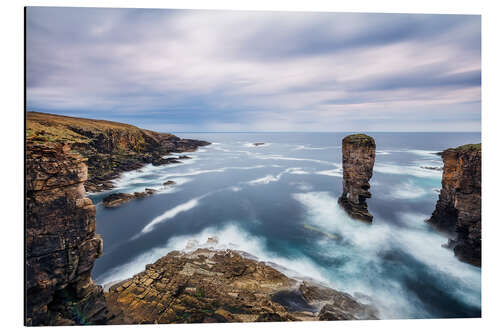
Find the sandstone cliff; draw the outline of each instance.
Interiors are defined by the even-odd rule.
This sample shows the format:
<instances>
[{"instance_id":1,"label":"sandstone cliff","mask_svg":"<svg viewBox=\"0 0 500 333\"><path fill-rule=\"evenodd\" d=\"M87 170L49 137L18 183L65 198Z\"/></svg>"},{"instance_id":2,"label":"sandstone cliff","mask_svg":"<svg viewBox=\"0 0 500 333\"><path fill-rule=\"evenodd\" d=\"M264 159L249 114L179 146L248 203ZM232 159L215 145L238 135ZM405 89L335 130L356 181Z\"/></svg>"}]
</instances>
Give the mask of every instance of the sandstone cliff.
<instances>
[{"instance_id":1,"label":"sandstone cliff","mask_svg":"<svg viewBox=\"0 0 500 333\"><path fill-rule=\"evenodd\" d=\"M375 141L372 137L362 134L354 134L344 138L342 142L343 193L338 201L350 216L361 221L371 222L373 217L368 210L366 199L371 197L369 180L371 179L375 160L375 156L376 146Z\"/></svg>"},{"instance_id":2,"label":"sandstone cliff","mask_svg":"<svg viewBox=\"0 0 500 333\"><path fill-rule=\"evenodd\" d=\"M253 260L238 252L229 250L219 251L208 249L200 249L190 252L171 252L153 264L146 266L146 270L127 280L114 285L106 295L109 309L115 316L110 324L233 322L318 320L335 320L376 319L377 312L373 307L359 303L347 294L309 282L300 282L289 278L267 264ZM213 238L208 241L217 242Z\"/></svg>"},{"instance_id":3,"label":"sandstone cliff","mask_svg":"<svg viewBox=\"0 0 500 333\"><path fill-rule=\"evenodd\" d=\"M442 154L444 165L442 180L442 188L434 211L429 222L439 228L452 233L456 236L450 240L449 245L453 250L456 256L461 260L477 266L481 266L481 144L467 145L445 150Z\"/></svg>"},{"instance_id":4,"label":"sandstone cliff","mask_svg":"<svg viewBox=\"0 0 500 333\"><path fill-rule=\"evenodd\" d=\"M180 159L162 159L164 155L174 152L194 151L200 146L208 145L208 142L198 140L182 139L174 135L141 129L131 125L108 121L70 117L34 112L27 112L26 121L26 134L27 142L37 142L42 143L57 142L71 145L71 149L86 157L89 173L89 177L85 184L87 191L95 192L112 188L111 180L117 177L121 172L137 169L147 163L158 165L172 163L180 163Z\"/></svg>"},{"instance_id":5,"label":"sandstone cliff","mask_svg":"<svg viewBox=\"0 0 500 333\"><path fill-rule=\"evenodd\" d=\"M87 178L87 168L85 159L78 155L71 153L69 145L28 143L26 150L26 256L25 261L26 278L25 283L26 297L25 322L27 326L50 325L101 324L106 322L108 315L102 288L91 281L90 275L94 261L102 254L102 240L95 232L95 207L90 199L85 197L84 183Z\"/></svg>"}]
</instances>

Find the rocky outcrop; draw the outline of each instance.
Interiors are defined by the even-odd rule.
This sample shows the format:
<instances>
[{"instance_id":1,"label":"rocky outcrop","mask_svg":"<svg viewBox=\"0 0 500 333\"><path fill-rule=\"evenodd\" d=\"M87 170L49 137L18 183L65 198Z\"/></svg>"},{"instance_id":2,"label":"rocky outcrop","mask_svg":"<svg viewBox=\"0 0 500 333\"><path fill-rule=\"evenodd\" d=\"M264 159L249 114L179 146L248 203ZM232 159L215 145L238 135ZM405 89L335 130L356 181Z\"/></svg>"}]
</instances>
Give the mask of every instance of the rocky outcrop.
<instances>
[{"instance_id":1,"label":"rocky outcrop","mask_svg":"<svg viewBox=\"0 0 500 333\"><path fill-rule=\"evenodd\" d=\"M26 214L25 219L26 237L25 322L27 326L50 325L98 324L106 323L108 316L103 290L91 280L90 273L94 262L102 253L102 240L96 233L95 207L90 199L85 197L84 183L87 178L86 160L79 155L71 153L69 145L28 143L26 150Z\"/></svg>"},{"instance_id":2,"label":"rocky outcrop","mask_svg":"<svg viewBox=\"0 0 500 333\"><path fill-rule=\"evenodd\" d=\"M373 217L368 210L366 199L371 197L369 180L371 179L375 160L375 156L376 146L375 141L372 137L362 134L354 134L344 138L342 142L342 156L343 178L343 192L338 202L346 211L350 216L356 219L367 222L371 222Z\"/></svg>"},{"instance_id":3,"label":"rocky outcrop","mask_svg":"<svg viewBox=\"0 0 500 333\"><path fill-rule=\"evenodd\" d=\"M428 221L438 228L449 232L453 235L448 246L453 249L456 256L461 260L477 266L481 266L481 144L473 144L445 150L441 155L444 163L444 168L442 178L442 188L434 212Z\"/></svg>"},{"instance_id":4,"label":"rocky outcrop","mask_svg":"<svg viewBox=\"0 0 500 333\"><path fill-rule=\"evenodd\" d=\"M109 308L116 317L109 323L118 324L159 323L194 323L276 321L319 320L322 312L324 320L351 319L376 319L376 312L374 308L357 302L349 295L312 283L302 283L286 276L265 263L257 261L240 252L229 250L215 250L203 248L188 252L172 251L152 265L147 265L144 271L127 280L111 286L106 296ZM212 238L206 244L218 242Z\"/></svg>"},{"instance_id":5,"label":"rocky outcrop","mask_svg":"<svg viewBox=\"0 0 500 333\"><path fill-rule=\"evenodd\" d=\"M133 194L123 193L114 193L107 196L102 200L102 205L107 208L114 208L119 206L134 199L143 198L153 195L157 192L155 189L146 188L144 192L134 192Z\"/></svg>"},{"instance_id":6,"label":"rocky outcrop","mask_svg":"<svg viewBox=\"0 0 500 333\"><path fill-rule=\"evenodd\" d=\"M87 192L97 192L113 188L112 180L122 172L138 169L147 163L151 163L156 166L173 163L181 163L182 158L162 158L171 153L192 152L201 146L210 145L206 141L186 139L182 139L172 134L156 132L139 128L131 125L108 121L71 117L35 112L27 112L26 121L26 137L28 142L44 143L49 142L57 142L71 145L71 149L86 157L89 175L85 185Z\"/></svg>"}]
</instances>

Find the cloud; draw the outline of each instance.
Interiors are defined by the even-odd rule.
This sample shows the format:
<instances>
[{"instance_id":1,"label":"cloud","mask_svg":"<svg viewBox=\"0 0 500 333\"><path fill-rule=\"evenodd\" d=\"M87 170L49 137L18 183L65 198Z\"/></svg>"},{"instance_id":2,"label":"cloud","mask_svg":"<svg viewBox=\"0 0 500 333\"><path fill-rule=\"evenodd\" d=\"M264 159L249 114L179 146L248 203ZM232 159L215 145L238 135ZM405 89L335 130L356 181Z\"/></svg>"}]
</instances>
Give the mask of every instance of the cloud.
<instances>
[{"instance_id":1,"label":"cloud","mask_svg":"<svg viewBox=\"0 0 500 333\"><path fill-rule=\"evenodd\" d=\"M167 130L346 130L479 130L481 97L481 29L479 16L461 15L360 14L129 9L29 7L27 13L27 101L29 109L131 122L144 127ZM445 129L438 119L447 119ZM408 124L408 119L419 119L413 124Z\"/></svg>"}]
</instances>

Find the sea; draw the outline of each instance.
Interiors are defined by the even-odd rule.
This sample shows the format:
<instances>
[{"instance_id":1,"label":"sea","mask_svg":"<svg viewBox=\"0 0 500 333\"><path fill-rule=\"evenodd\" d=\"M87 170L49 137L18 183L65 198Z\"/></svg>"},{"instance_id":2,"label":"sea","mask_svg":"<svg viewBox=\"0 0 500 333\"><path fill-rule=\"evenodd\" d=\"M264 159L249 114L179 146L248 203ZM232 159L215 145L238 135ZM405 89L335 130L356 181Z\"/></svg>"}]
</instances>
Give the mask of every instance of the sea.
<instances>
[{"instance_id":1,"label":"sea","mask_svg":"<svg viewBox=\"0 0 500 333\"><path fill-rule=\"evenodd\" d=\"M349 293L362 302L373 304L378 310L380 319L481 317L481 269L459 261L446 246L448 237L424 222L432 215L441 188L442 160L437 153L448 148L481 141L481 133L369 133L376 141L376 158L371 185L372 198L367 200L369 210L374 216L373 223L369 224L351 219L336 202L342 191L342 138L351 133L329 133L239 132L235 133L175 133L180 137L205 140L213 143L192 153L172 154L191 156L181 164L157 166L147 165L140 169L124 173L117 179L113 190L89 195L97 207L97 231L104 240L103 256L96 261L92 274L97 283L107 285L129 278L172 250L191 250L201 247L239 250L273 266L287 275L299 279L311 279L335 289ZM158 189L158 194L129 202L117 208L105 208L100 204L103 198L113 192L132 193L146 188ZM218 244L207 243L208 237L216 237ZM162 185L171 179L176 185Z\"/></svg>"}]
</instances>

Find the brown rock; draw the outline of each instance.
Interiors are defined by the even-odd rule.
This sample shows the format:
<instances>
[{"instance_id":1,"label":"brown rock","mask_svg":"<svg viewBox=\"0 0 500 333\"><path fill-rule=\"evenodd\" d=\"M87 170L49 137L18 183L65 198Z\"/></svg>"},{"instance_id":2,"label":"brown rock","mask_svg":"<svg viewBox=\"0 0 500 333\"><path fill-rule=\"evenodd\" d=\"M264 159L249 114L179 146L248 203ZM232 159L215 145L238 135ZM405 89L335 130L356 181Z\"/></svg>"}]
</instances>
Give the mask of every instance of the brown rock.
<instances>
[{"instance_id":1,"label":"brown rock","mask_svg":"<svg viewBox=\"0 0 500 333\"><path fill-rule=\"evenodd\" d=\"M371 179L375 160L375 156L376 146L375 141L372 137L362 134L354 134L344 138L342 142L342 156L343 178L343 192L338 202L346 211L352 217L359 220L372 223L373 217L369 212L367 206L366 199L371 197L369 180Z\"/></svg>"},{"instance_id":2,"label":"brown rock","mask_svg":"<svg viewBox=\"0 0 500 333\"><path fill-rule=\"evenodd\" d=\"M440 229L452 233L452 238L448 244L453 249L456 256L461 260L477 266L481 266L481 144L467 145L445 150L442 154L444 165L442 180L442 188L434 211L428 222Z\"/></svg>"},{"instance_id":3,"label":"brown rock","mask_svg":"<svg viewBox=\"0 0 500 333\"><path fill-rule=\"evenodd\" d=\"M206 249L199 249L193 252L172 251L151 265L147 265L145 270L126 281L111 286L106 296L108 307L115 316L110 323L117 324L154 323L235 322L310 320L318 320L318 316L296 312L288 307L288 303L274 300L273 294L291 291L300 295L301 291L297 289L298 281L289 278L268 265L245 257L239 252L227 250L221 251ZM328 299L311 299L312 303L333 304L337 312L344 311L345 316L350 315L350 319L366 318L359 314L366 307L345 294L322 286L321 292L329 295ZM305 289L313 287L306 285Z\"/></svg>"},{"instance_id":4,"label":"brown rock","mask_svg":"<svg viewBox=\"0 0 500 333\"><path fill-rule=\"evenodd\" d=\"M107 208L115 208L125 203L135 199L144 198L152 195L158 192L154 189L147 188L142 192L134 192L133 194L121 193L114 193L109 195L105 197L102 201L103 206Z\"/></svg>"},{"instance_id":5,"label":"brown rock","mask_svg":"<svg viewBox=\"0 0 500 333\"><path fill-rule=\"evenodd\" d=\"M25 321L27 326L59 325L103 324L108 320L108 314L102 288L94 284L89 275L94 262L102 253L102 241L99 235L95 234L95 207L90 199L84 197L84 183L87 178L86 160L79 155L70 152L69 146L60 144L44 144L33 142L28 142L26 149L26 272L25 288L26 292Z\"/></svg>"}]
</instances>

